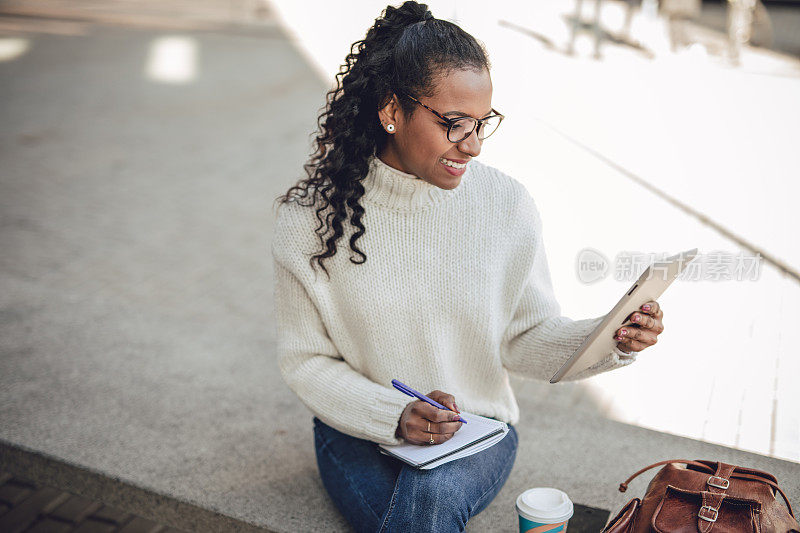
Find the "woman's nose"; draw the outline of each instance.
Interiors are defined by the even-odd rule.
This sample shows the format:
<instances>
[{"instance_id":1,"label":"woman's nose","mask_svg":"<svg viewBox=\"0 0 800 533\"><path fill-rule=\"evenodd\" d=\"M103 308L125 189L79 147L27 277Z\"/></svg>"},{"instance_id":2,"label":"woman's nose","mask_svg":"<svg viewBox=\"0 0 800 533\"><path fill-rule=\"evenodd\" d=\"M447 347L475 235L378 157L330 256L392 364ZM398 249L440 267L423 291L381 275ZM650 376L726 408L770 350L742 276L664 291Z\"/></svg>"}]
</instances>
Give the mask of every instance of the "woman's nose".
<instances>
[{"instance_id":1,"label":"woman's nose","mask_svg":"<svg viewBox=\"0 0 800 533\"><path fill-rule=\"evenodd\" d=\"M468 137L463 140L459 142L458 147L459 151L472 157L476 157L480 154L482 143L482 141L478 139L477 132L477 127Z\"/></svg>"}]
</instances>

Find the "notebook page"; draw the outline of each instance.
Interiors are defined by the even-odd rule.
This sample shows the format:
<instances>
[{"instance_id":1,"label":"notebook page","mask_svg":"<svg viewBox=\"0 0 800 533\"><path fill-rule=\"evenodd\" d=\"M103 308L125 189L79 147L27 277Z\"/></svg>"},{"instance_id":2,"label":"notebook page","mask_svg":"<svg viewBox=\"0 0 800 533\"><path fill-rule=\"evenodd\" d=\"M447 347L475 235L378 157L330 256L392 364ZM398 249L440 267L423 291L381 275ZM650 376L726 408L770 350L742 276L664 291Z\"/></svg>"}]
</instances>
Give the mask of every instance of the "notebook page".
<instances>
[{"instance_id":1,"label":"notebook page","mask_svg":"<svg viewBox=\"0 0 800 533\"><path fill-rule=\"evenodd\" d=\"M417 445L405 442L395 446L381 445L379 446L417 464L425 462L462 447L485 436L498 428L504 427L504 423L491 419L463 411L459 414L466 420L468 424L462 424L460 429L455 433L453 437L443 443L435 445Z\"/></svg>"}]
</instances>

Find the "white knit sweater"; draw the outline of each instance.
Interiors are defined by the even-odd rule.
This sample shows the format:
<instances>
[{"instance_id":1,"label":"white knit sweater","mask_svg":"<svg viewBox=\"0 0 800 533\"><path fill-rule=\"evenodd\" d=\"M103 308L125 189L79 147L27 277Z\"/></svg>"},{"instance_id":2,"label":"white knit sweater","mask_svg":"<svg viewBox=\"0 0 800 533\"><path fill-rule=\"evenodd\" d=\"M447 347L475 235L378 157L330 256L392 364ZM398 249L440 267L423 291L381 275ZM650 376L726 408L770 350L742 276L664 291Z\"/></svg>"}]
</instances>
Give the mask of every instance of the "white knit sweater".
<instances>
[{"instance_id":1,"label":"white knit sweater","mask_svg":"<svg viewBox=\"0 0 800 533\"><path fill-rule=\"evenodd\" d=\"M332 277L310 267L308 258L319 250L314 211L295 202L280 205L276 218L273 246L279 368L286 383L320 420L346 434L384 444L400 444L394 434L404 407L414 399L391 387L394 378L425 394L437 388L455 396L459 409L515 424L520 416L508 373L548 381L604 317L574 321L562 316L554 294L542 238L542 223L534 201L521 182L473 159L455 190L445 190L389 166L373 156L362 199L366 232L355 244L368 256L365 264L351 264L349 257L361 258L350 250L349 239L354 230L345 222L345 235L337 243L337 254L324 262ZM615 348L604 360L570 379L580 379L634 362L637 353L626 354Z\"/></svg>"}]
</instances>

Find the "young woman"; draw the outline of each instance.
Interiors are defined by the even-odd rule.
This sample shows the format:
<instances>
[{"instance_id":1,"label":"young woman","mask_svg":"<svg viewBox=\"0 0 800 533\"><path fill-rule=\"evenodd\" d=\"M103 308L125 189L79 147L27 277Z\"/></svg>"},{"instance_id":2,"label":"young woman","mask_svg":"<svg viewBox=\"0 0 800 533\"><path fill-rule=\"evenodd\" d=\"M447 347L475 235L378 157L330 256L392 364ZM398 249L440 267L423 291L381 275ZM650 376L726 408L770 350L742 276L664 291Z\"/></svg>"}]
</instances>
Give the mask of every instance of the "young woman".
<instances>
[{"instance_id":1,"label":"young woman","mask_svg":"<svg viewBox=\"0 0 800 533\"><path fill-rule=\"evenodd\" d=\"M363 40L355 42L319 119L316 151L305 168L308 175L279 199L273 246L280 371L287 384L313 413L316 453L322 482L336 506L357 531L463 531L467 521L487 507L509 477L516 455L519 411L508 373L548 380L603 318L574 321L562 316L553 292L543 244L542 223L533 199L520 182L475 160L485 139L494 132L504 117L492 107L492 87L486 53L478 42L455 24L434 18L423 3L405 2L400 8L387 7ZM501 442L477 454L428 470L417 470L378 452L378 443L436 445L450 439L461 425L451 420L462 409L509 423L510 431ZM638 315L638 327L619 328L616 348L602 361L573 378L579 379L628 364L663 331L661 309L652 301ZM447 406L450 412L413 400L391 386L395 378Z\"/></svg>"}]
</instances>

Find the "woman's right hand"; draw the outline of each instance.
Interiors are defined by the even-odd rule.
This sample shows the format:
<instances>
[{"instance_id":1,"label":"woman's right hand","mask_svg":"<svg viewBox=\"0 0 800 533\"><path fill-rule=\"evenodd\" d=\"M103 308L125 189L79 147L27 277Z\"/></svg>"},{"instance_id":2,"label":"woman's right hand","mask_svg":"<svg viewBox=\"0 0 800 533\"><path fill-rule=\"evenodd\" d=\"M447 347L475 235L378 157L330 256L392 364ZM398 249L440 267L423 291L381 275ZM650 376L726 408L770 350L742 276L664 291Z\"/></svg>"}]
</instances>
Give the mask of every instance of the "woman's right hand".
<instances>
[{"instance_id":1,"label":"woman's right hand","mask_svg":"<svg viewBox=\"0 0 800 533\"><path fill-rule=\"evenodd\" d=\"M417 400L408 404L402 413L395 435L404 439L411 444L424 445L431 445L431 436L433 436L434 444L440 444L450 439L463 423L456 421L459 417L454 397L439 390L427 394L428 397L452 410L446 410L440 409L422 400Z\"/></svg>"}]
</instances>

